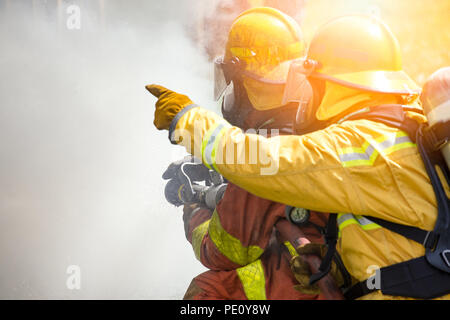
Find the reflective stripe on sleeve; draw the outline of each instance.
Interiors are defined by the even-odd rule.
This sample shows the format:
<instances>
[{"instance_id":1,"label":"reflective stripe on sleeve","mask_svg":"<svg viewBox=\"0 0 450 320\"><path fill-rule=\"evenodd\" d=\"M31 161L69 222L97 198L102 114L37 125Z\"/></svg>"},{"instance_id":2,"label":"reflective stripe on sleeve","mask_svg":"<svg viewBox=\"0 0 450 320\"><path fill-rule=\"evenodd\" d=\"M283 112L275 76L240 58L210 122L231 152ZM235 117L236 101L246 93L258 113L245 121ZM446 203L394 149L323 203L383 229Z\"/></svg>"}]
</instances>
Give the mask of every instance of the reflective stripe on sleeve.
<instances>
[{"instance_id":1,"label":"reflective stripe on sleeve","mask_svg":"<svg viewBox=\"0 0 450 320\"><path fill-rule=\"evenodd\" d=\"M416 145L411 141L406 133L402 131L398 131L395 135L384 135L376 139L371 142L367 141L360 147L355 147L343 148L338 150L340 161L344 167L367 166L372 166L377 158L379 154L388 155L399 150L412 147L416 147Z\"/></svg>"},{"instance_id":2,"label":"reflective stripe on sleeve","mask_svg":"<svg viewBox=\"0 0 450 320\"><path fill-rule=\"evenodd\" d=\"M260 258L252 263L240 268L236 269L238 276L241 281L246 297L250 300L266 300L266 296L265 279L264 271L262 263Z\"/></svg>"},{"instance_id":3,"label":"reflective stripe on sleeve","mask_svg":"<svg viewBox=\"0 0 450 320\"><path fill-rule=\"evenodd\" d=\"M174 138L174 133L179 120L189 111L194 108L198 108L199 106L195 104L193 104L186 107L176 114L169 127L169 139L172 144L178 144L178 140L177 142Z\"/></svg>"},{"instance_id":4,"label":"reflective stripe on sleeve","mask_svg":"<svg viewBox=\"0 0 450 320\"><path fill-rule=\"evenodd\" d=\"M215 210L212 216L211 221L209 227L209 235L212 241L218 250L231 261L239 265L243 266L254 261L260 257L264 251L263 249L257 246L250 246L246 247L242 245L241 241L228 233L222 226L220 222L220 218L216 210Z\"/></svg>"},{"instance_id":5,"label":"reflective stripe on sleeve","mask_svg":"<svg viewBox=\"0 0 450 320\"><path fill-rule=\"evenodd\" d=\"M192 237L192 243L193 249L196 257L200 262L201 256L201 246L203 239L207 233L210 222L210 220L205 221L205 222L198 226L193 230Z\"/></svg>"},{"instance_id":6,"label":"reflective stripe on sleeve","mask_svg":"<svg viewBox=\"0 0 450 320\"><path fill-rule=\"evenodd\" d=\"M339 231L339 238L341 235L341 233L344 228L352 224L356 224L364 230L371 230L381 228L381 226L373 222L367 218L363 216L350 214L338 214L337 220Z\"/></svg>"},{"instance_id":7,"label":"reflective stripe on sleeve","mask_svg":"<svg viewBox=\"0 0 450 320\"><path fill-rule=\"evenodd\" d=\"M216 164L216 158L215 160L216 155L217 147L221 138L226 130L230 127L230 124L224 121L217 124L210 129L205 136L202 142L202 156L203 162L208 168L212 170L213 168L218 172Z\"/></svg>"}]
</instances>

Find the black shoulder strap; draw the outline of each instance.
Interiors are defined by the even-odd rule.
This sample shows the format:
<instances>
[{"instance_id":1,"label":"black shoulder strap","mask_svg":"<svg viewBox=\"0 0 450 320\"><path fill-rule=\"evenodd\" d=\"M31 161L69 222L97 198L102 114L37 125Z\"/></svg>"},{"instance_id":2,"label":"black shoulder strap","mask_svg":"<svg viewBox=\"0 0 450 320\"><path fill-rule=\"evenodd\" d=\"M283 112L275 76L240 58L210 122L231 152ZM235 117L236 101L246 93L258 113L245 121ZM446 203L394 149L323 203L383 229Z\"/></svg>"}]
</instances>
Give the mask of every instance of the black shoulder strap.
<instances>
[{"instance_id":1,"label":"black shoulder strap","mask_svg":"<svg viewBox=\"0 0 450 320\"><path fill-rule=\"evenodd\" d=\"M417 145L435 193L438 210L438 215L435 226L433 231L440 236L434 249L427 248L426 253L426 258L428 262L436 268L450 275L450 199L448 198L438 173L438 168L443 174L448 183L450 182L449 177L450 176L449 169L440 150L436 150L434 145L430 144L430 138L427 138L427 127L421 126L417 133Z\"/></svg>"},{"instance_id":2,"label":"black shoulder strap","mask_svg":"<svg viewBox=\"0 0 450 320\"><path fill-rule=\"evenodd\" d=\"M330 272L333 259L335 257L337 240L338 236L337 218L337 214L330 214L326 229L325 236L325 241L328 249L326 254L322 261L322 262L319 268L319 272L312 275L310 279L310 283L311 285L315 283L321 279L325 276Z\"/></svg>"},{"instance_id":3,"label":"black shoulder strap","mask_svg":"<svg viewBox=\"0 0 450 320\"><path fill-rule=\"evenodd\" d=\"M348 300L355 300L366 295L379 290L381 289L379 287L378 289L374 287L370 289L367 285L367 280L356 283L344 293L344 297Z\"/></svg>"},{"instance_id":4,"label":"black shoulder strap","mask_svg":"<svg viewBox=\"0 0 450 320\"><path fill-rule=\"evenodd\" d=\"M344 293L345 298L349 300L353 300L373 292L379 290L385 295L409 297L420 299L431 299L439 297L449 293L450 283L450 274L437 269L427 262L425 256L417 258L382 268L376 272L375 277L379 277L378 281L370 278L364 281L359 282Z\"/></svg>"},{"instance_id":5,"label":"black shoulder strap","mask_svg":"<svg viewBox=\"0 0 450 320\"><path fill-rule=\"evenodd\" d=\"M435 247L439 236L436 232L432 231L427 231L416 227L399 224L388 221L382 219L371 217L365 217L368 219L389 230L401 235L422 245L427 249L431 249Z\"/></svg>"}]
</instances>

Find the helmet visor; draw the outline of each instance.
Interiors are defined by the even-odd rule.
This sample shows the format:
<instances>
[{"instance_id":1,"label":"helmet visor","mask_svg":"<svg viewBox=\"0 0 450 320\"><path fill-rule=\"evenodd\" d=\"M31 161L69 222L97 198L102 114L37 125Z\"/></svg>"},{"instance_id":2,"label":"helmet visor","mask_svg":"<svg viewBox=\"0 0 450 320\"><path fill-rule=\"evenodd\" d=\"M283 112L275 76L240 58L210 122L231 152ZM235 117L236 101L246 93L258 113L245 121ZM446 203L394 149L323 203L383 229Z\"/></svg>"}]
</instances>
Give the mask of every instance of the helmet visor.
<instances>
[{"instance_id":1,"label":"helmet visor","mask_svg":"<svg viewBox=\"0 0 450 320\"><path fill-rule=\"evenodd\" d=\"M260 104L267 105L269 101L276 99L278 101L275 106L279 107L293 102L297 103L301 106L307 106L312 96L312 90L307 78L311 72L305 59L299 59L286 61L269 72L264 76L259 76L240 67L239 64L233 63L228 64L224 62L223 57L217 57L214 62L214 98L216 101L220 99L229 85L231 84L231 80L238 74L244 78L244 82L247 92L252 103L256 109L261 110L269 108L260 107L256 100L262 100ZM257 97L259 99L251 99L253 97Z\"/></svg>"},{"instance_id":2,"label":"helmet visor","mask_svg":"<svg viewBox=\"0 0 450 320\"><path fill-rule=\"evenodd\" d=\"M225 65L223 61L223 57L219 57L214 60L214 100L218 101L221 97L225 91L225 90L230 83L231 81L226 78L224 69Z\"/></svg>"},{"instance_id":3,"label":"helmet visor","mask_svg":"<svg viewBox=\"0 0 450 320\"><path fill-rule=\"evenodd\" d=\"M312 89L307 79L310 72L306 66L308 66L305 59L293 60L290 66L286 81L282 102L282 104L287 104L293 102L299 103L300 106L306 105L307 107L312 96Z\"/></svg>"}]
</instances>

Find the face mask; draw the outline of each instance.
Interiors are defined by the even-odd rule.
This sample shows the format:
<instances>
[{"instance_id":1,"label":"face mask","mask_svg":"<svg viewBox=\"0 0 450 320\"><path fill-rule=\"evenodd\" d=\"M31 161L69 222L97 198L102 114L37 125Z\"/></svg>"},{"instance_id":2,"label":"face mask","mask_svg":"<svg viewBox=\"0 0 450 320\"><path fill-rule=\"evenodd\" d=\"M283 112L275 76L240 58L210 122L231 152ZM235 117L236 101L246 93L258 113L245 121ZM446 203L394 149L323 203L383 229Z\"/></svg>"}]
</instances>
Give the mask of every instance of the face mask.
<instances>
[{"instance_id":1,"label":"face mask","mask_svg":"<svg viewBox=\"0 0 450 320\"><path fill-rule=\"evenodd\" d=\"M245 70L245 63L237 58L235 56L230 62L224 62L224 57L217 57L214 62L214 98L216 101L220 99L231 82L236 79L240 80L244 77L249 79L255 83L259 83L263 85L277 87L282 86L283 99L281 104L284 105L293 102L302 102L310 96L309 92L302 92L303 85L307 85L308 84L303 84L306 80L305 74L309 72L304 65L308 65L309 60L300 59L298 60L287 61L284 63L289 63L289 71L287 79L279 80L272 80L261 77L251 72Z\"/></svg>"},{"instance_id":2,"label":"face mask","mask_svg":"<svg viewBox=\"0 0 450 320\"><path fill-rule=\"evenodd\" d=\"M236 101L236 94L229 94L233 91L233 82L245 83L245 88L240 88L248 92L258 92L262 88L265 88L261 97L265 96L267 97L260 102L266 106L273 100L278 98L277 107L294 103L299 106L296 122L301 123L308 121L311 117L310 102L312 98L313 91L307 77L314 69L317 63L303 59L294 60L289 62L289 70L286 80L282 81L277 81L265 79L246 71L243 64L236 57L230 62L224 64L223 57L219 57L214 61L215 75L215 85L214 89L215 99L218 100L223 96L223 113L231 118L232 113L236 112L234 107L238 104L242 110L242 101ZM252 83L255 87L259 82L260 88L252 91L253 88L247 88ZM251 80L250 81L242 82L243 78ZM260 108L256 107L257 111L265 108Z\"/></svg>"}]
</instances>

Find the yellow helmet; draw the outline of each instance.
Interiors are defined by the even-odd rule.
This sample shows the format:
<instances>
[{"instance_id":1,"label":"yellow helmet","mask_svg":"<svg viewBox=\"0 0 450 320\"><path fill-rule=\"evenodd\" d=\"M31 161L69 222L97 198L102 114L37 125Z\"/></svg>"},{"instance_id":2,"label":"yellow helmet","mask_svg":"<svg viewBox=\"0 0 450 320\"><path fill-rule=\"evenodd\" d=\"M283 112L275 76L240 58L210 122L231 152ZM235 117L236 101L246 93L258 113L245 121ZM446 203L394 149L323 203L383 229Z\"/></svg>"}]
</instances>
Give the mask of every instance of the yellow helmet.
<instances>
[{"instance_id":1,"label":"yellow helmet","mask_svg":"<svg viewBox=\"0 0 450 320\"><path fill-rule=\"evenodd\" d=\"M308 59L316 64L310 77L329 81L348 88L374 93L380 93L409 96L415 99L420 93L420 89L412 79L403 71L401 51L397 40L387 25L375 17L362 15L350 15L335 19L321 27L311 42L308 52ZM339 105L322 104L317 111L316 116L318 120L328 120L346 111L346 106ZM348 104L348 108L353 107Z\"/></svg>"},{"instance_id":2,"label":"yellow helmet","mask_svg":"<svg viewBox=\"0 0 450 320\"><path fill-rule=\"evenodd\" d=\"M231 27L226 45L226 52L222 64L237 64L249 99L255 109L260 110L267 110L282 106L283 92L291 61L305 56L306 50L305 45L300 27L294 19L276 9L267 7L260 7L247 10L237 17ZM220 90L216 90L216 95L220 94Z\"/></svg>"}]
</instances>

